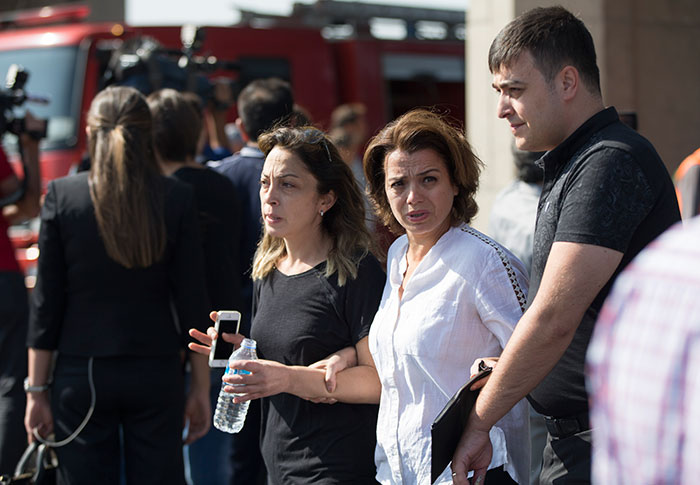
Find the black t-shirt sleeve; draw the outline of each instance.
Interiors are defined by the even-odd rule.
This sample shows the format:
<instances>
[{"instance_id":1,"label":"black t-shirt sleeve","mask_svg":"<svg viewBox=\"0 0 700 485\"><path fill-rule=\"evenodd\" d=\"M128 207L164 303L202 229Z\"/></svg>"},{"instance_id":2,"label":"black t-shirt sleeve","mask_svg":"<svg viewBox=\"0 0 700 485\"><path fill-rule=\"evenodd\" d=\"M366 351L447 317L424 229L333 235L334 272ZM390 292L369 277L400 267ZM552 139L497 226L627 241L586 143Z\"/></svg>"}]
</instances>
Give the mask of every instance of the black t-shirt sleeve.
<instances>
[{"instance_id":1,"label":"black t-shirt sleeve","mask_svg":"<svg viewBox=\"0 0 700 485\"><path fill-rule=\"evenodd\" d=\"M560 214L554 241L575 242L605 247L622 252L625 252L636 229L649 212L654 202L652 190L643 172L630 154L616 148L605 147L593 151L580 166L581 170L570 177Z\"/></svg>"},{"instance_id":2,"label":"black t-shirt sleeve","mask_svg":"<svg viewBox=\"0 0 700 485\"><path fill-rule=\"evenodd\" d=\"M346 286L343 316L349 327L350 335L354 345L369 334L369 330L379 305L386 277L378 261L372 255L367 255L360 263L358 269L358 275L356 279L348 279Z\"/></svg>"}]
</instances>

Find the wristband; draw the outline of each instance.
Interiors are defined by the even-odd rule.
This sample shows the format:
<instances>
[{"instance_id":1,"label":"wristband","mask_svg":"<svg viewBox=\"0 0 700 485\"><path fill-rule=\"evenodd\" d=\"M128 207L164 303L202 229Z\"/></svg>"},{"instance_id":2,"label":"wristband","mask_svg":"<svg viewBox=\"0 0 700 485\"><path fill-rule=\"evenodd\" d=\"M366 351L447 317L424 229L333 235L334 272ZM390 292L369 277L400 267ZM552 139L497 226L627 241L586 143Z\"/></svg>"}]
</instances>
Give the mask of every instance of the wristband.
<instances>
[{"instance_id":1,"label":"wristband","mask_svg":"<svg viewBox=\"0 0 700 485\"><path fill-rule=\"evenodd\" d=\"M27 393L38 392L42 392L46 391L50 388L50 384L36 385L30 385L29 380L29 376L24 379L23 387L25 392Z\"/></svg>"}]
</instances>

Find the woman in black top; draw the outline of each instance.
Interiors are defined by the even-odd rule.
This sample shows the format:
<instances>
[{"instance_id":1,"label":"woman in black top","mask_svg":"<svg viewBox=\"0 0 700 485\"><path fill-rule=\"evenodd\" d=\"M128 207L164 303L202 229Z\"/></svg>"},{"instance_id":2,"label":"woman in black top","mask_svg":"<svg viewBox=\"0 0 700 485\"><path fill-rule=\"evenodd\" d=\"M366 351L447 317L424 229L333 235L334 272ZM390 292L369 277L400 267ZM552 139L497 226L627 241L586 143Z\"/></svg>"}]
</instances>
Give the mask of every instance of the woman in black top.
<instances>
[{"instance_id":1,"label":"woman in black top","mask_svg":"<svg viewBox=\"0 0 700 485\"><path fill-rule=\"evenodd\" d=\"M240 308L240 285L238 276L240 211L233 184L228 178L195 161L202 126L201 101L195 93L182 93L172 89L162 89L151 94L146 98L153 117L154 148L162 173L186 183L193 189L197 208L203 251L206 287L211 307L218 310L234 310ZM226 459L231 453L231 437L213 427L205 436L189 446L188 453L190 475L195 485L229 483L232 475L231 467L221 466L215 467L209 466L214 459ZM210 372L212 413L216 405L224 369L214 367ZM262 459L257 452L258 467L262 467ZM257 440L257 429L251 437Z\"/></svg>"},{"instance_id":2,"label":"woman in black top","mask_svg":"<svg viewBox=\"0 0 700 485\"><path fill-rule=\"evenodd\" d=\"M127 484L184 484L182 452L183 415L189 419L190 440L206 433L210 422L208 364L202 355L192 355L193 383L185 401L181 366L186 341L179 329L201 324L208 307L192 191L185 185L160 174L152 151L151 114L144 98L133 88L118 87L105 89L94 99L88 117L88 140L92 165L90 171L50 182L42 211L37 285L34 291L28 337L30 386L25 423L29 439L54 432L57 440L69 442L56 450L60 464L58 481L65 484L119 484L120 433ZM51 390L43 390L50 382L51 354L58 351Z\"/></svg>"},{"instance_id":3,"label":"woman in black top","mask_svg":"<svg viewBox=\"0 0 700 485\"><path fill-rule=\"evenodd\" d=\"M368 253L370 238L365 226L362 197L352 174L330 141L315 128L279 128L260 137L259 145L267 157L262 171L260 194L265 231L254 260L253 277L255 281L254 312L251 335L257 341L260 360L239 362L232 368L249 370L252 374L224 377L228 384L245 384L244 393L236 401L262 398L263 419L261 434L261 447L268 474L268 484L296 483L332 484L341 483L373 483L375 474L373 459L379 384L367 344L369 328L380 299L385 277L379 263ZM330 393L324 383L325 369L311 365L349 346L355 347L358 365L337 374L336 388ZM196 331L190 332L206 345L190 347L206 354L211 338ZM310 402L310 398L331 398L340 402L331 406Z\"/></svg>"},{"instance_id":4,"label":"woman in black top","mask_svg":"<svg viewBox=\"0 0 700 485\"><path fill-rule=\"evenodd\" d=\"M240 215L240 210L234 191L233 184L224 176L195 161L203 119L192 93L182 93L172 89L163 89L148 95L147 100L153 119L153 135L156 157L162 173L186 183L193 189L196 203L205 267L206 287L212 309L239 309L240 288L239 280L230 276L238 273L239 233L236 222Z\"/></svg>"}]
</instances>

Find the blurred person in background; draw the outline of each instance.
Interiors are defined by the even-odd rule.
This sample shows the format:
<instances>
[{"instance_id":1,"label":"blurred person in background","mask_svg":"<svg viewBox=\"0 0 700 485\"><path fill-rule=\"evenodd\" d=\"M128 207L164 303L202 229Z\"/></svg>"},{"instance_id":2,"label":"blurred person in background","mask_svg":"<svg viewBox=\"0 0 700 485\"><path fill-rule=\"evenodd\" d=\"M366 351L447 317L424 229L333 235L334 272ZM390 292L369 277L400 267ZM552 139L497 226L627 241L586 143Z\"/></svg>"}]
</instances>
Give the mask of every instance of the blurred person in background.
<instances>
[{"instance_id":1,"label":"blurred person in background","mask_svg":"<svg viewBox=\"0 0 700 485\"><path fill-rule=\"evenodd\" d=\"M23 381L27 374L25 343L27 331L28 307L27 291L21 269L15 257L14 249L8 235L8 226L36 217L39 213L41 192L40 183L38 139L29 133L40 128L39 123L28 111L25 116L26 131L18 137L25 169L24 180L19 179L10 165L3 149L0 146L0 194L2 213L0 217L0 475L11 475L26 446L23 418L26 399ZM24 193L20 192L24 183Z\"/></svg>"},{"instance_id":2,"label":"blurred person in background","mask_svg":"<svg viewBox=\"0 0 700 485\"><path fill-rule=\"evenodd\" d=\"M331 126L329 132L331 138L338 149L345 162L351 169L364 195L366 225L371 232L375 232L376 220L373 215L369 200L365 193L367 184L363 170L361 154L367 139L366 107L362 103L343 104L335 108L331 116Z\"/></svg>"},{"instance_id":3,"label":"blurred person in background","mask_svg":"<svg viewBox=\"0 0 700 485\"><path fill-rule=\"evenodd\" d=\"M517 179L497 195L491 210L489 218L489 234L516 255L525 266L529 273L531 269L533 242L538 202L542 189L544 174L543 169L535 163L545 152L530 152L518 150L514 147L513 156Z\"/></svg>"},{"instance_id":4,"label":"blurred person in background","mask_svg":"<svg viewBox=\"0 0 700 485\"><path fill-rule=\"evenodd\" d=\"M599 484L694 484L700 475L700 342L700 220L696 217L664 233L639 254L618 278L600 313L587 355L587 375L591 398L591 419L593 427L593 482Z\"/></svg>"},{"instance_id":5,"label":"blurred person in background","mask_svg":"<svg viewBox=\"0 0 700 485\"><path fill-rule=\"evenodd\" d=\"M220 160L230 156L238 150L229 143L229 139L226 129L226 119L229 110L234 103L233 93L231 86L231 80L227 78L218 78L213 80L212 85L213 92L211 97L204 106L202 124L205 134L205 142L201 152L200 151L202 162Z\"/></svg>"},{"instance_id":6,"label":"blurred person in background","mask_svg":"<svg viewBox=\"0 0 700 485\"><path fill-rule=\"evenodd\" d=\"M262 231L259 191L260 175L265 158L257 143L258 137L264 132L274 127L277 123L285 121L292 115L294 103L291 88L287 82L275 78L254 80L242 90L237 100L239 117L235 123L246 145L237 153L230 157L210 164L215 170L228 178L234 186L234 194L240 203L241 213L239 220L231 221L239 226L240 247L239 278L241 283L243 303L241 329L247 334L250 324L250 307L252 300L252 280L250 276L253 257Z\"/></svg>"},{"instance_id":7,"label":"blurred person in background","mask_svg":"<svg viewBox=\"0 0 700 485\"><path fill-rule=\"evenodd\" d=\"M87 124L91 171L50 181L41 214L40 253L28 333L28 384L36 389L28 394L25 425L29 441L52 434L65 445L57 447L59 484L119 484L121 453L125 466L126 484L185 484L182 447L183 423L188 427L187 444L206 434L210 426L209 371L206 356L191 354L192 380L187 397L184 392L183 365L186 337L180 329L202 324L209 310L193 192L186 184L161 175L152 147L152 117L144 96L131 87L109 87L98 94L91 104ZM52 374L52 357L57 354Z\"/></svg>"},{"instance_id":8,"label":"blurred person in background","mask_svg":"<svg viewBox=\"0 0 700 485\"><path fill-rule=\"evenodd\" d=\"M240 151L245 145L239 130L234 122L225 124L225 132L232 154Z\"/></svg>"},{"instance_id":9,"label":"blurred person in background","mask_svg":"<svg viewBox=\"0 0 700 485\"><path fill-rule=\"evenodd\" d=\"M240 309L240 281L238 277L239 243L238 226L233 223L240 213L233 186L227 178L211 169L197 163L195 159L202 120L199 113L183 94L172 89L163 89L148 96L147 101L153 117L153 128L155 152L162 172L191 186L194 191L202 243L206 288L212 308L219 310ZM231 471L229 456L231 451L231 436L212 427L204 437L191 444L188 449L190 477L195 485L230 483ZM211 369L211 407L215 409L224 369Z\"/></svg>"},{"instance_id":10,"label":"blurred person in background","mask_svg":"<svg viewBox=\"0 0 700 485\"><path fill-rule=\"evenodd\" d=\"M681 215L684 220L689 219L700 213L700 148L686 158L677 169L674 175L674 180L676 187L676 192L681 212Z\"/></svg>"},{"instance_id":11,"label":"blurred person in background","mask_svg":"<svg viewBox=\"0 0 700 485\"><path fill-rule=\"evenodd\" d=\"M311 115L307 109L301 105L294 103L293 110L288 125L294 127L301 127L312 126L314 125L313 120Z\"/></svg>"},{"instance_id":12,"label":"blurred person in background","mask_svg":"<svg viewBox=\"0 0 700 485\"><path fill-rule=\"evenodd\" d=\"M253 294L253 281L251 277L252 262L262 232L260 195L260 178L265 156L258 146L258 136L278 124L289 120L293 112L294 102L291 88L288 82L275 78L254 80L240 92L237 101L238 117L235 123L245 143L244 147L234 156L208 164L231 181L240 209L240 214L228 222L236 226L239 238L238 276L241 289L241 334L250 335ZM233 483L258 484L264 475L264 469L258 445L260 412L259 402L253 401L248 410L248 418L242 430L233 436L232 451Z\"/></svg>"},{"instance_id":13,"label":"blurred person in background","mask_svg":"<svg viewBox=\"0 0 700 485\"><path fill-rule=\"evenodd\" d=\"M368 130L366 119L366 107L360 103L342 104L335 108L331 115L331 122L329 132L333 140L340 142L339 150L344 160L352 170L361 188L364 190L366 183L362 165L362 151L367 140Z\"/></svg>"}]
</instances>

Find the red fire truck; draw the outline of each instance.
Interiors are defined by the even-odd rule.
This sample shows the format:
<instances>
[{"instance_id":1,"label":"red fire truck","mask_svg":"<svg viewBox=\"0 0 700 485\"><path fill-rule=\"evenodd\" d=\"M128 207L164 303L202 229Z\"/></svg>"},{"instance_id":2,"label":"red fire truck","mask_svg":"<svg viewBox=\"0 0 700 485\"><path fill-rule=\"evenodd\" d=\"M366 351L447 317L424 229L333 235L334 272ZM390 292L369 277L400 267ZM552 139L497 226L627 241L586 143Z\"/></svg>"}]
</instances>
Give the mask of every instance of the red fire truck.
<instances>
[{"instance_id":1,"label":"red fire truck","mask_svg":"<svg viewBox=\"0 0 700 485\"><path fill-rule=\"evenodd\" d=\"M231 27L207 27L204 41L195 54L206 63L236 68L208 72L209 76L229 76L241 86L255 78L277 76L290 81L297 103L306 109L317 124L326 126L333 108L342 103L359 102L366 104L368 124L372 132L413 106L438 106L458 120L464 120L464 41L450 34L439 40L408 38L401 40L383 40L371 36L358 19L372 15L372 11L352 10L354 33L346 38L328 38L319 24L308 28L308 18L331 18L335 2L323 0L324 16L312 11L301 13L307 18L264 18L264 22L248 19L247 24ZM44 106L26 105L34 114L49 120L47 137L41 144L41 171L44 187L49 180L66 175L76 168L86 149L84 128L86 112L94 95L108 83L105 72L115 50L127 40L139 36L149 36L171 51L182 51L181 27L131 27L122 23L94 23L86 21L90 10L83 6L64 6L0 15L0 73L5 73L11 64L19 64L31 73L26 91L50 98L50 103ZM10 229L18 257L28 275L27 284L32 287L31 275L38 252L34 246L38 228L35 222ZM408 17L409 30L414 32L419 12L430 12L423 9L393 8L391 13ZM6 135L3 144L11 159L17 160L14 136ZM379 6L374 6L375 13L382 13ZM235 117L235 106L228 116ZM335 7L348 9L347 3Z\"/></svg>"}]
</instances>

